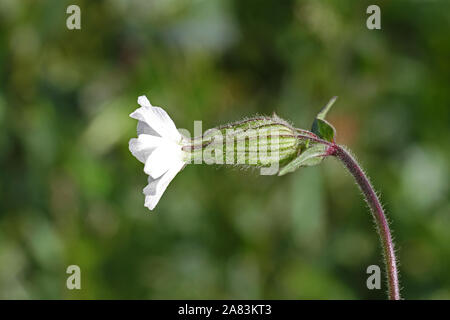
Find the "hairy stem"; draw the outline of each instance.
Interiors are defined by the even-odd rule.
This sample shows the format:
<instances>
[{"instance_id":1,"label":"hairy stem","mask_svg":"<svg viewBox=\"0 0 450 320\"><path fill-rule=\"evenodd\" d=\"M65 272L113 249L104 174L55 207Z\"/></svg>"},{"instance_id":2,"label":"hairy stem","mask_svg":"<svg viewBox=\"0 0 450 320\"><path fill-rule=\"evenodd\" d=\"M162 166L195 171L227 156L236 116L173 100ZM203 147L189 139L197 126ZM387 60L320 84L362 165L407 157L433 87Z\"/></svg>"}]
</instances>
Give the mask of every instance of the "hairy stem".
<instances>
[{"instance_id":1,"label":"hairy stem","mask_svg":"<svg viewBox=\"0 0 450 320\"><path fill-rule=\"evenodd\" d=\"M376 193L368 178L360 166L351 154L341 146L335 144L329 148L328 155L332 155L339 159L353 176L361 190L369 206L375 221L381 241L384 255L388 286L388 294L390 300L400 300L400 292L397 267L394 246L389 225L384 212L382 206Z\"/></svg>"}]
</instances>

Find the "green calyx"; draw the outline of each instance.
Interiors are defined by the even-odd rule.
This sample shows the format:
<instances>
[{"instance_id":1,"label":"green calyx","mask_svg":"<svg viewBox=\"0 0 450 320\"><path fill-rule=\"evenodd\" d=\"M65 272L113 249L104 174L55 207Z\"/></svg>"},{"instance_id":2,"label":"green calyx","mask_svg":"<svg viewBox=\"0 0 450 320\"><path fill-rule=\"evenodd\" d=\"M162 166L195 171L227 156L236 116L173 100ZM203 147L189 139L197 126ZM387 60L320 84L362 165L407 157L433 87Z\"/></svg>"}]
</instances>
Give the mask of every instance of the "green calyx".
<instances>
[{"instance_id":1,"label":"green calyx","mask_svg":"<svg viewBox=\"0 0 450 320\"><path fill-rule=\"evenodd\" d=\"M272 117L257 117L243 120L206 131L202 137L194 138L191 143L190 150L192 160L201 157L204 163L211 164L246 165L260 167L270 166L275 163L284 163L295 157L299 152L305 143L297 139L295 129L290 126L287 122L275 115Z\"/></svg>"},{"instance_id":2,"label":"green calyx","mask_svg":"<svg viewBox=\"0 0 450 320\"><path fill-rule=\"evenodd\" d=\"M188 145L184 146L184 150L187 154L189 161L196 163L239 165L261 167L270 167L277 165L277 171L280 176L294 171L303 166L313 166L319 164L327 155L327 149L330 143L334 143L335 128L324 119L337 97L334 97L319 113L313 123L311 131L302 130L294 128L286 121L275 115L271 117L254 117L208 130L202 136L192 139Z\"/></svg>"}]
</instances>

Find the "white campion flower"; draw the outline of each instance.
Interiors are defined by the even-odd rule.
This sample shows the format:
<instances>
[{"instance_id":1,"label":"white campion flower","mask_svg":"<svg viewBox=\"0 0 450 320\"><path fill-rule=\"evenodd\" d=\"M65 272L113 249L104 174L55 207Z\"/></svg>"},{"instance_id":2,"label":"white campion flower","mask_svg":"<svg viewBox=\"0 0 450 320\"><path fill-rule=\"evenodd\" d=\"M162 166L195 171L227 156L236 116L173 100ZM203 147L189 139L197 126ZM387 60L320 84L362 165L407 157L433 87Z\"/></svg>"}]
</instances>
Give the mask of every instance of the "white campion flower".
<instances>
[{"instance_id":1,"label":"white campion flower","mask_svg":"<svg viewBox=\"0 0 450 320\"><path fill-rule=\"evenodd\" d=\"M138 120L137 129L138 138L134 138L129 141L129 148L132 154L140 161L145 164L144 172L149 175L148 184L143 190L145 197L145 206L153 210L171 181L184 166L194 160L194 163L221 164L229 164L269 168L269 172L261 170L261 174L272 174L277 173L281 175L294 171L303 166L311 166L320 163L324 157L330 155L325 151L330 143L320 139L316 133L294 128L287 122L275 115L271 117L258 116L208 130L203 134L192 139L188 139L180 134L172 120L162 108L151 105L150 101L144 96L139 96L138 103L141 107L131 113L130 117ZM329 108L328 104L324 111L320 113L313 126L317 133L326 135L332 142L335 130L322 118ZM233 144L229 145L230 140Z\"/></svg>"},{"instance_id":2,"label":"white campion flower","mask_svg":"<svg viewBox=\"0 0 450 320\"><path fill-rule=\"evenodd\" d=\"M187 161L187 155L182 149L183 145L188 141L179 133L173 121L163 109L152 105L146 96L140 96L137 101L141 107L130 114L130 117L138 120L137 129L138 138L132 138L129 142L129 149L134 156L140 161L145 164L144 168L144 172L149 175L148 180L148 184L143 190L145 197L145 206L153 210L169 184L179 171L183 169Z\"/></svg>"}]
</instances>

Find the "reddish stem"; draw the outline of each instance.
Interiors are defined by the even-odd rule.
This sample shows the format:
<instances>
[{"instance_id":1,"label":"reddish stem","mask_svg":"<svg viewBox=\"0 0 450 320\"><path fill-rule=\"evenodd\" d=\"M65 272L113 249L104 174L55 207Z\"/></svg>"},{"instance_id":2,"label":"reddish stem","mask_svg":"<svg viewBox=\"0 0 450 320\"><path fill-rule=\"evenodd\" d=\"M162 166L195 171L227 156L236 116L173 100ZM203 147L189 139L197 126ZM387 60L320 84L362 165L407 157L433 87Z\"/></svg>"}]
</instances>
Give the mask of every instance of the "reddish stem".
<instances>
[{"instance_id":1,"label":"reddish stem","mask_svg":"<svg viewBox=\"0 0 450 320\"><path fill-rule=\"evenodd\" d=\"M364 195L376 223L383 250L388 283L388 294L390 300L400 300L400 291L394 246L388 222L378 197L367 176L354 158L349 152L339 145L333 144L329 149L328 154L337 157L344 165L353 176Z\"/></svg>"}]
</instances>

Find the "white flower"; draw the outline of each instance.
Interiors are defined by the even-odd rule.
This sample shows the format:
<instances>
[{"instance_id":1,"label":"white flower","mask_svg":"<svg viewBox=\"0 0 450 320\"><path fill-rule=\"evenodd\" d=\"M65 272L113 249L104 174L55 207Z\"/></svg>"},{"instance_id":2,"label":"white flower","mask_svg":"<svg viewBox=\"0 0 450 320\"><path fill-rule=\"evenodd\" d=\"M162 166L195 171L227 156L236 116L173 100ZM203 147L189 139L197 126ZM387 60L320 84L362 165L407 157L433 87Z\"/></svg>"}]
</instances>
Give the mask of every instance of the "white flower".
<instances>
[{"instance_id":1,"label":"white flower","mask_svg":"<svg viewBox=\"0 0 450 320\"><path fill-rule=\"evenodd\" d=\"M148 180L149 184L142 190L145 195L145 206L153 210L171 181L176 175L186 164L185 155L182 149L183 143L186 141L178 131L173 121L163 109L159 107L152 106L146 96L140 96L137 103L142 106L129 115L138 121L137 128L138 139L134 138L129 141L129 150L137 159L145 164L144 172L149 175Z\"/></svg>"}]
</instances>

